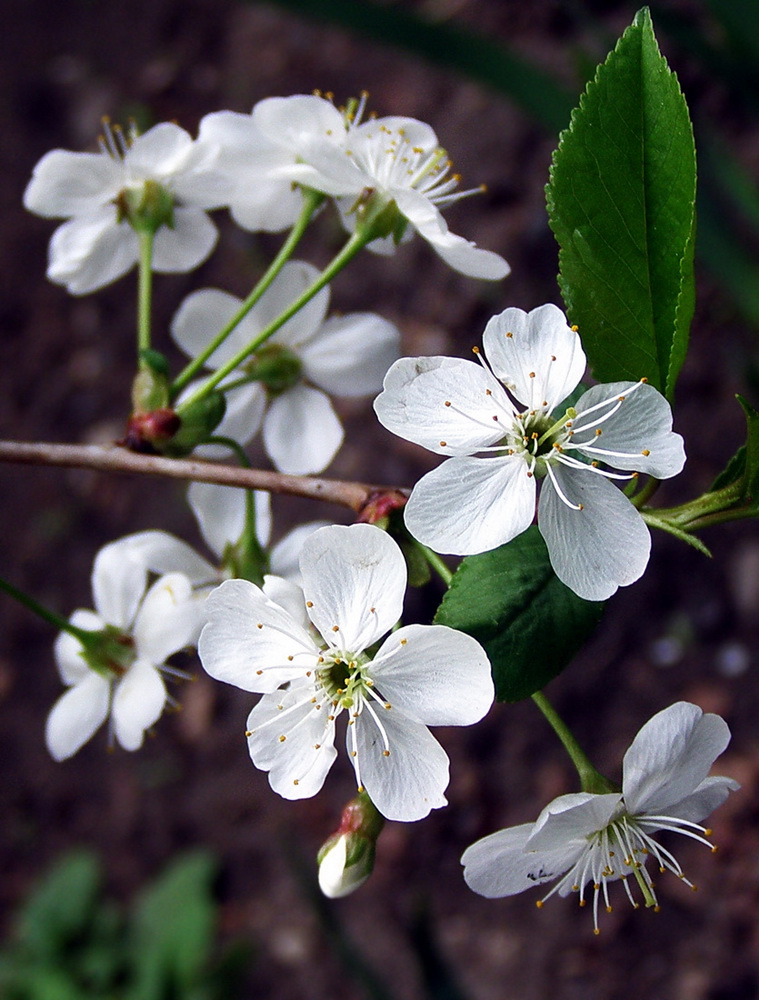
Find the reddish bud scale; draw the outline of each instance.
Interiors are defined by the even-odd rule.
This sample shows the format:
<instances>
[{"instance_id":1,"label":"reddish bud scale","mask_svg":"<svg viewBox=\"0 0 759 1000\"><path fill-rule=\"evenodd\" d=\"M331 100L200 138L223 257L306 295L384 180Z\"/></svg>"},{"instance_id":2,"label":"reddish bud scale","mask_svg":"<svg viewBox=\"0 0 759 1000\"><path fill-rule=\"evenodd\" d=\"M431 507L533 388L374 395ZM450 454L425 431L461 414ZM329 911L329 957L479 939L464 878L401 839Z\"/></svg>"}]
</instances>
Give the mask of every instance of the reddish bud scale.
<instances>
[{"instance_id":1,"label":"reddish bud scale","mask_svg":"<svg viewBox=\"0 0 759 1000\"><path fill-rule=\"evenodd\" d=\"M163 408L144 413L133 413L127 423L126 435L123 440L118 443L138 453L155 454L161 450L156 445L166 442L175 436L181 425L181 419L173 409L167 408Z\"/></svg>"}]
</instances>

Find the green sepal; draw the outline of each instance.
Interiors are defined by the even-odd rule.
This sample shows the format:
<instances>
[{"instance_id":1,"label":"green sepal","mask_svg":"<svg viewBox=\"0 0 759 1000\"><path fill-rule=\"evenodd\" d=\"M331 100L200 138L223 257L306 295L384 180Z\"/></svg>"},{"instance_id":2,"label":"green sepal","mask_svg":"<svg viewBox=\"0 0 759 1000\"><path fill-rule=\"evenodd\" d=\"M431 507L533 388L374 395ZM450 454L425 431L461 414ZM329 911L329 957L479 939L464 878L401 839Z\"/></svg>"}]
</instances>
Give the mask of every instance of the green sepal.
<instances>
[{"instance_id":1,"label":"green sepal","mask_svg":"<svg viewBox=\"0 0 759 1000\"><path fill-rule=\"evenodd\" d=\"M286 347L276 344L268 344L258 350L250 362L244 366L246 373L251 381L259 381L264 385L270 395L274 396L279 395L297 385L301 379L303 371L303 366L299 357Z\"/></svg>"},{"instance_id":2,"label":"green sepal","mask_svg":"<svg viewBox=\"0 0 759 1000\"><path fill-rule=\"evenodd\" d=\"M550 564L547 549L537 527L533 526L510 542L489 552L466 557L459 566L435 616L435 622L469 633L482 644L490 658L498 701L520 701L540 690L564 669L596 628L604 606L603 602L589 602L579 597L556 577Z\"/></svg>"},{"instance_id":3,"label":"green sepal","mask_svg":"<svg viewBox=\"0 0 759 1000\"><path fill-rule=\"evenodd\" d=\"M226 409L226 400L224 394L218 390L212 390L200 399L186 407L178 406L177 413L181 421L180 427L170 439L158 446L161 453L173 457L181 457L191 453L199 445L205 442L223 419Z\"/></svg>"},{"instance_id":4,"label":"green sepal","mask_svg":"<svg viewBox=\"0 0 759 1000\"><path fill-rule=\"evenodd\" d=\"M132 385L132 412L137 413L148 413L155 410L168 408L170 404L170 390L169 367L168 362L164 355L154 349L144 349L139 352L139 369Z\"/></svg>"},{"instance_id":5,"label":"green sepal","mask_svg":"<svg viewBox=\"0 0 759 1000\"><path fill-rule=\"evenodd\" d=\"M127 221L137 233L155 234L164 225L174 229L174 196L170 191L155 181L147 180L141 186L123 189L116 198L118 222Z\"/></svg>"}]
</instances>

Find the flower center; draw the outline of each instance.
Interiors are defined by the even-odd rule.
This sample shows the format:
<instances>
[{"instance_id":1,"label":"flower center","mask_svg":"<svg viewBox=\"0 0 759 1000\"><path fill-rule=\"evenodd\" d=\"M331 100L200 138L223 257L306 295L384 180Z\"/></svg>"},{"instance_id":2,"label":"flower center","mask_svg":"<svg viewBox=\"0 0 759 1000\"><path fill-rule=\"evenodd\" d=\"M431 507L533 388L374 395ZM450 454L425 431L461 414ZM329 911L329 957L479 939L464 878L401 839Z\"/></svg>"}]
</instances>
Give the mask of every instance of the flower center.
<instances>
[{"instance_id":1,"label":"flower center","mask_svg":"<svg viewBox=\"0 0 759 1000\"><path fill-rule=\"evenodd\" d=\"M260 349L254 356L251 361L242 366L247 373L249 381L261 381L270 397L275 397L294 387L301 380L303 369L302 361L293 351L286 347L278 344L268 344Z\"/></svg>"},{"instance_id":2,"label":"flower center","mask_svg":"<svg viewBox=\"0 0 759 1000\"><path fill-rule=\"evenodd\" d=\"M363 700L367 697L371 697L370 693L374 686L372 679L367 675L366 668L370 661L366 655L334 650L323 653L323 662L316 674L316 679L334 705L346 708L360 707Z\"/></svg>"}]
</instances>

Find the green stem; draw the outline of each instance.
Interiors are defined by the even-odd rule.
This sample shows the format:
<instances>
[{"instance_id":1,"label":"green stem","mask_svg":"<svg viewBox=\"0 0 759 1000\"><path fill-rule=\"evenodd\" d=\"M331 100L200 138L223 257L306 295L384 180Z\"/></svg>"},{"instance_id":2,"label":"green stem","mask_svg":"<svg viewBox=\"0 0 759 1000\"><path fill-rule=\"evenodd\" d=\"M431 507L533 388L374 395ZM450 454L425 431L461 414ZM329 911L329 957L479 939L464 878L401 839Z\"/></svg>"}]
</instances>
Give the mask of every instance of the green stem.
<instances>
[{"instance_id":1,"label":"green stem","mask_svg":"<svg viewBox=\"0 0 759 1000\"><path fill-rule=\"evenodd\" d=\"M660 485L660 480L650 477L643 487L635 494L630 499L634 506L639 509L650 500Z\"/></svg>"},{"instance_id":2,"label":"green stem","mask_svg":"<svg viewBox=\"0 0 759 1000\"><path fill-rule=\"evenodd\" d=\"M436 571L447 587L450 587L454 574L440 556L428 547L419 543L417 543L419 549L422 554L432 569Z\"/></svg>"},{"instance_id":3,"label":"green stem","mask_svg":"<svg viewBox=\"0 0 759 1000\"><path fill-rule=\"evenodd\" d=\"M599 794L604 794L616 790L611 783L596 770L566 725L541 691L537 691L531 697L545 717L564 746L578 773L583 791Z\"/></svg>"},{"instance_id":4,"label":"green stem","mask_svg":"<svg viewBox=\"0 0 759 1000\"><path fill-rule=\"evenodd\" d=\"M98 632L83 629L74 625L68 620L49 609L24 592L18 589L0 576L0 589L41 618L58 629L68 633L81 642L84 646L93 645L93 639L98 636Z\"/></svg>"},{"instance_id":5,"label":"green stem","mask_svg":"<svg viewBox=\"0 0 759 1000\"><path fill-rule=\"evenodd\" d=\"M695 548L706 556L711 557L711 553L707 547L702 541L687 531L681 528L667 520L658 516L658 512L645 511L641 511L641 516L646 524L650 527L654 527L664 531L685 542Z\"/></svg>"},{"instance_id":6,"label":"green stem","mask_svg":"<svg viewBox=\"0 0 759 1000\"><path fill-rule=\"evenodd\" d=\"M180 416L185 409L197 403L214 389L233 371L240 365L318 293L373 237L369 232L354 232L340 251L311 286L307 289L278 317L269 324L258 336L215 372L199 387L194 394L176 409Z\"/></svg>"},{"instance_id":7,"label":"green stem","mask_svg":"<svg viewBox=\"0 0 759 1000\"><path fill-rule=\"evenodd\" d=\"M237 312L199 355L189 363L173 382L171 389L171 400L175 399L181 391L192 379L205 363L260 299L288 261L310 222L314 213L324 199L325 195L310 189L304 189L304 202L301 214L290 232L287 239L263 276L242 304Z\"/></svg>"},{"instance_id":8,"label":"green stem","mask_svg":"<svg viewBox=\"0 0 759 1000\"><path fill-rule=\"evenodd\" d=\"M139 276L138 299L138 356L143 351L151 349L152 276L154 233L150 231L140 230L138 234L139 240Z\"/></svg>"}]
</instances>

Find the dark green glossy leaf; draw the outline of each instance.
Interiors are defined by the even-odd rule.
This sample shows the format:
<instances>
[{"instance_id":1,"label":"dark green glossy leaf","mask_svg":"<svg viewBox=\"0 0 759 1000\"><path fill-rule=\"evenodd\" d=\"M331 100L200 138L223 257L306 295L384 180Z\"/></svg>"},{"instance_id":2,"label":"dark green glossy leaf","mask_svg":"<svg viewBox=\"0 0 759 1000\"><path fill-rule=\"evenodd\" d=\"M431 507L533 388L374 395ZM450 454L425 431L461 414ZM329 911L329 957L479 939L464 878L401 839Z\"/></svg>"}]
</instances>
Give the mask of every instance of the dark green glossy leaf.
<instances>
[{"instance_id":1,"label":"dark green glossy leaf","mask_svg":"<svg viewBox=\"0 0 759 1000\"><path fill-rule=\"evenodd\" d=\"M670 398L685 355L694 302L693 258L695 227L695 149L688 110L676 79L658 49L647 8L640 11L587 88L555 153L547 193L550 222L560 247L560 284L571 322L578 324L593 375L602 382L645 377Z\"/></svg>"},{"instance_id":2,"label":"dark green glossy leaf","mask_svg":"<svg viewBox=\"0 0 759 1000\"><path fill-rule=\"evenodd\" d=\"M601 616L604 603L584 601L557 579L551 567L545 543L535 525L509 543L489 552L464 558L435 616L435 622L459 629L478 639L490 656L498 701L515 701L528 697L561 672L594 630Z\"/></svg>"}]
</instances>

